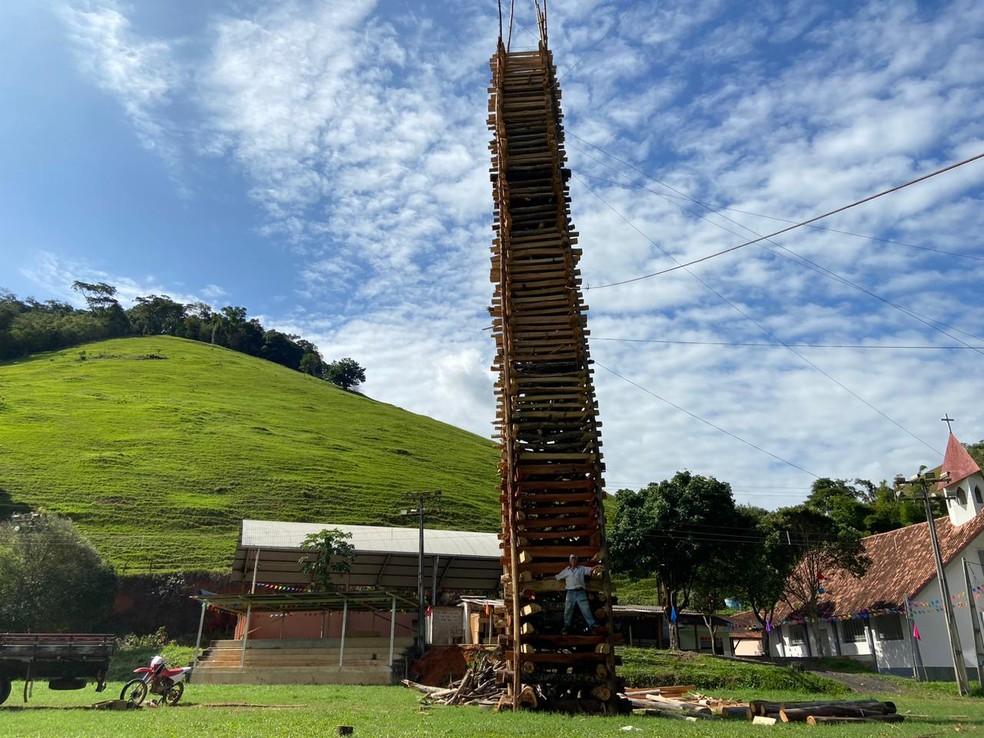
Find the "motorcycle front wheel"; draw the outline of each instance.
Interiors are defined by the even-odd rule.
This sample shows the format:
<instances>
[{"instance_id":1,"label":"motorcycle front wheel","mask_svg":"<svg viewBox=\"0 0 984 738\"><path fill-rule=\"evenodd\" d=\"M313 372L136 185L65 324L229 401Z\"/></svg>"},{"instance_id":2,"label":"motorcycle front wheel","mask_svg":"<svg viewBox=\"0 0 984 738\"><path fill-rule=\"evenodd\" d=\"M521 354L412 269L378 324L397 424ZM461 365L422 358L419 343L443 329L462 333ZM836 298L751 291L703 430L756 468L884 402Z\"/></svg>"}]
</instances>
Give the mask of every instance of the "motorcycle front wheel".
<instances>
[{"instance_id":1,"label":"motorcycle front wheel","mask_svg":"<svg viewBox=\"0 0 984 738\"><path fill-rule=\"evenodd\" d=\"M147 685L142 679L136 678L131 680L126 683L121 692L120 699L126 702L128 706L139 706L146 697L148 690Z\"/></svg>"},{"instance_id":2,"label":"motorcycle front wheel","mask_svg":"<svg viewBox=\"0 0 984 738\"><path fill-rule=\"evenodd\" d=\"M178 702L183 694L184 686L184 682L179 682L166 691L162 699L163 705L172 706Z\"/></svg>"}]
</instances>

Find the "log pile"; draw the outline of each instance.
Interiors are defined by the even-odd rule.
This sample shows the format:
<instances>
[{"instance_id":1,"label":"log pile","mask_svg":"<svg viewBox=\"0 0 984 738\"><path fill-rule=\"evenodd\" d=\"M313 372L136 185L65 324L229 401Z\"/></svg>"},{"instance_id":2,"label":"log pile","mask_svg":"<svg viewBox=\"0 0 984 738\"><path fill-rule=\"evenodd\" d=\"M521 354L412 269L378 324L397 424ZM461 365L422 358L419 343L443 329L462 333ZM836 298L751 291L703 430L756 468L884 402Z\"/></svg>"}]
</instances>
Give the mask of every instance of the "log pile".
<instances>
[{"instance_id":1,"label":"log pile","mask_svg":"<svg viewBox=\"0 0 984 738\"><path fill-rule=\"evenodd\" d=\"M748 707L748 717L753 720L758 717L768 718L773 722L805 722L811 725L835 723L858 722L901 722L905 719L896 712L896 706L892 701L867 700L833 701L789 702L782 703L763 701L751 701Z\"/></svg>"},{"instance_id":2,"label":"log pile","mask_svg":"<svg viewBox=\"0 0 984 738\"><path fill-rule=\"evenodd\" d=\"M895 703L875 700L847 700L796 702L741 701L712 697L698 693L692 684L659 687L627 689L616 698L630 704L633 714L694 722L705 720L738 719L766 725L774 725L780 722L803 722L812 725L864 722L902 722L905 718L897 713ZM507 663L490 658L477 661L461 679L446 688L434 687L403 680L403 684L422 693L421 702L426 705L470 705L499 710L513 707L515 702L505 683L508 675ZM518 701L521 707L536 708L546 697L542 691L527 684L520 693Z\"/></svg>"},{"instance_id":3,"label":"log pile","mask_svg":"<svg viewBox=\"0 0 984 738\"><path fill-rule=\"evenodd\" d=\"M488 708L498 706L505 692L503 684L504 662L498 662L491 658L482 658L475 660L461 679L453 682L446 688L434 687L417 683L407 679L401 680L404 685L423 693L422 704L456 705L476 705Z\"/></svg>"},{"instance_id":4,"label":"log pile","mask_svg":"<svg viewBox=\"0 0 984 738\"><path fill-rule=\"evenodd\" d=\"M676 685L650 688L626 689L624 695L631 705L635 714L664 717L694 722L701 720L720 718L736 718L747 719L748 703L711 697L697 693L695 685Z\"/></svg>"},{"instance_id":5,"label":"log pile","mask_svg":"<svg viewBox=\"0 0 984 738\"><path fill-rule=\"evenodd\" d=\"M693 685L625 690L625 696L630 702L636 714L666 717L694 722L704 719L741 719L769 725L781 722L804 722L811 725L865 722L902 722L905 718L896 712L896 705L892 702L873 700L845 700L798 702L781 702L754 701L747 703L710 697L696 693Z\"/></svg>"}]
</instances>

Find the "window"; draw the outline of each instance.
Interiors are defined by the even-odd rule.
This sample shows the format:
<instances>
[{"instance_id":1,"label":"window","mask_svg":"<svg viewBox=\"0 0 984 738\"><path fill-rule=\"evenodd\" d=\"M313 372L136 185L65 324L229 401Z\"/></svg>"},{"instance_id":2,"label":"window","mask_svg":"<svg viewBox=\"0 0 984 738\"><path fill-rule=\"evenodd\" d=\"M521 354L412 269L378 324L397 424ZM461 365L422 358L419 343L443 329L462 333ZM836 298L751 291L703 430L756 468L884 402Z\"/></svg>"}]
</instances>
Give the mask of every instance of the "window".
<instances>
[{"instance_id":1,"label":"window","mask_svg":"<svg viewBox=\"0 0 984 738\"><path fill-rule=\"evenodd\" d=\"M966 506L967 502L967 492L962 486L958 486L956 492L956 496L958 504L962 506Z\"/></svg>"},{"instance_id":2,"label":"window","mask_svg":"<svg viewBox=\"0 0 984 738\"><path fill-rule=\"evenodd\" d=\"M844 641L851 643L866 642L865 628L865 624L863 620L859 619L850 619L852 620L843 621L842 625L843 629Z\"/></svg>"},{"instance_id":3,"label":"window","mask_svg":"<svg viewBox=\"0 0 984 738\"><path fill-rule=\"evenodd\" d=\"M804 645L806 641L806 630L804 625L800 624L793 624L789 626L790 642L791 645Z\"/></svg>"},{"instance_id":4,"label":"window","mask_svg":"<svg viewBox=\"0 0 984 738\"><path fill-rule=\"evenodd\" d=\"M888 616L878 617L873 619L872 624L879 640L888 641L903 640L903 634L902 621L900 617L896 615L890 615Z\"/></svg>"},{"instance_id":5,"label":"window","mask_svg":"<svg viewBox=\"0 0 984 738\"><path fill-rule=\"evenodd\" d=\"M982 492L979 486L975 484L974 489L974 493L975 499L978 504L984 504L984 498L982 498Z\"/></svg>"}]
</instances>

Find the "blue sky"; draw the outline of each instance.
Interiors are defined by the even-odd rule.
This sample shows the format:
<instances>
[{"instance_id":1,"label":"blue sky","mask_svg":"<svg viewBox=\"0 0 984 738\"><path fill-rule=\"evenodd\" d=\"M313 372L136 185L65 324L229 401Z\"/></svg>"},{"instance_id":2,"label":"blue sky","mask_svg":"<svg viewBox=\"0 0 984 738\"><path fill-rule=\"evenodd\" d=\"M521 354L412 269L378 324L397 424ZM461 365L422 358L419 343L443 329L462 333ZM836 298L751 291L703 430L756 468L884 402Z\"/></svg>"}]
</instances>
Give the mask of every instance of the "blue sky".
<instances>
[{"instance_id":1,"label":"blue sky","mask_svg":"<svg viewBox=\"0 0 984 738\"><path fill-rule=\"evenodd\" d=\"M707 256L984 153L984 6L977 2L621 2L570 0L550 5L550 40L561 79L575 223L580 239L609 489L636 488L686 469L730 482L739 501L770 508L802 501L815 477L884 479L942 461L949 412L958 438L971 443L984 437L981 402L984 159L815 224L664 275L606 287ZM492 216L486 91L497 32L496 5L489 2L194 2L190 0L8 0L0 5L0 64L9 71L0 84L0 286L23 298L78 300L72 281L106 281L118 287L123 302L157 292L182 301L244 306L263 323L314 340L328 359L353 356L368 370L364 394L490 437L494 413L488 274ZM518 3L513 49L535 45L531 4Z\"/></svg>"}]
</instances>

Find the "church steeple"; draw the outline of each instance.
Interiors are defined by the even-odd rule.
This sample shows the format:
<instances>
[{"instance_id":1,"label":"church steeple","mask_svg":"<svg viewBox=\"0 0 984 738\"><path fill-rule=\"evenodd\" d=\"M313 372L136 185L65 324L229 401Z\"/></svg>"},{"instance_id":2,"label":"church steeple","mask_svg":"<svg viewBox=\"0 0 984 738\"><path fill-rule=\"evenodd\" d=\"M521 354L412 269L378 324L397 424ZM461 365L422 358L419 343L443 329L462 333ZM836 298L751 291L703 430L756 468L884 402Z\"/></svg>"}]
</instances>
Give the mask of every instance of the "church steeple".
<instances>
[{"instance_id":1,"label":"church steeple","mask_svg":"<svg viewBox=\"0 0 984 738\"><path fill-rule=\"evenodd\" d=\"M941 475L949 474L949 478L945 483L941 482L939 487L944 492L950 520L954 526L959 526L976 517L984 508L984 477L979 466L951 431L949 435L944 461L941 470Z\"/></svg>"}]
</instances>

